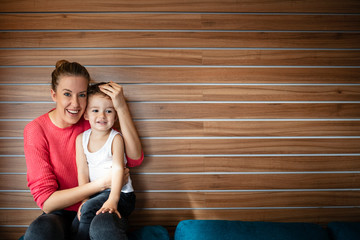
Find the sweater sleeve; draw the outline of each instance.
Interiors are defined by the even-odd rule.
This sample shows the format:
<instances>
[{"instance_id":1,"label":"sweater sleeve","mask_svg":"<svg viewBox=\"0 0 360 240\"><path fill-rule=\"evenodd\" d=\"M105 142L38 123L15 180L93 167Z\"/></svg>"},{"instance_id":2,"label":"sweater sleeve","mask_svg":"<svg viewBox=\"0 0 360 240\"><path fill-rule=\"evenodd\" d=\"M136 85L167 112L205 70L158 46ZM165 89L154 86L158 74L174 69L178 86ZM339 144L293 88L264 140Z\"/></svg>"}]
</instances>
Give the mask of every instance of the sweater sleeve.
<instances>
[{"instance_id":1,"label":"sweater sleeve","mask_svg":"<svg viewBox=\"0 0 360 240\"><path fill-rule=\"evenodd\" d=\"M144 154L142 150L141 153L141 157L138 159L137 160L129 158L130 157L126 156L127 162L127 166L131 167L135 167L140 166L144 159Z\"/></svg>"},{"instance_id":2,"label":"sweater sleeve","mask_svg":"<svg viewBox=\"0 0 360 240\"><path fill-rule=\"evenodd\" d=\"M49 148L43 128L37 122L33 121L26 126L24 130L24 149L27 167L27 176L28 186L38 206L42 209L44 203L49 197L52 194L58 189L58 184L56 178L54 174L52 165L50 161Z\"/></svg>"}]
</instances>

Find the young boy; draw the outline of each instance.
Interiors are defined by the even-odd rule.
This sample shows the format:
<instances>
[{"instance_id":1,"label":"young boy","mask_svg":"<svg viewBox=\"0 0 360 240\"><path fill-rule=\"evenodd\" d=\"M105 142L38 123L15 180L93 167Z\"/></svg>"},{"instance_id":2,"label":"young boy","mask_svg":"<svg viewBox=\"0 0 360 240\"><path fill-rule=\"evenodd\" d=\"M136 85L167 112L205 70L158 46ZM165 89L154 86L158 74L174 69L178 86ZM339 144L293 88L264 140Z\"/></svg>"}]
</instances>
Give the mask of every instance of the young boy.
<instances>
[{"instance_id":1,"label":"young boy","mask_svg":"<svg viewBox=\"0 0 360 240\"><path fill-rule=\"evenodd\" d=\"M93 196L89 199L85 199L78 210L79 226L77 232L77 240L89 239L89 232L90 224L95 215L108 212L116 214L122 221L126 220L135 207L135 196L130 177L127 184L123 186L123 182L124 168L126 164L126 158L124 158L124 145L122 137L119 132L112 129L114 124L117 119L117 115L110 97L100 90L99 86L106 83L99 83L90 86L88 90L88 102L86 110L84 114L84 118L89 121L91 128L78 136L76 140L76 159L78 174L78 183L81 185L94 180L106 174L112 174L111 191L108 189Z\"/></svg>"}]
</instances>

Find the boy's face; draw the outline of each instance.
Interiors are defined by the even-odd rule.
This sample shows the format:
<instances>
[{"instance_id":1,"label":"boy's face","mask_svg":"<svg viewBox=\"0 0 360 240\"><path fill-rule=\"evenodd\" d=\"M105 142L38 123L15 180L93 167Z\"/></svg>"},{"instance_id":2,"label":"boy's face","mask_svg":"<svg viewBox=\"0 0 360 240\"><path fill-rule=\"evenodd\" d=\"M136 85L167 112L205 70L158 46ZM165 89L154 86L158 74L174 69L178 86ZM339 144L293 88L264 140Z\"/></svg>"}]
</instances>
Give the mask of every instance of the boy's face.
<instances>
[{"instance_id":1,"label":"boy's face","mask_svg":"<svg viewBox=\"0 0 360 240\"><path fill-rule=\"evenodd\" d=\"M90 125L93 130L104 131L111 129L115 122L117 118L117 115L115 110L111 99L100 94L97 94L89 96L86 110L84 116L86 120L89 120Z\"/></svg>"}]
</instances>

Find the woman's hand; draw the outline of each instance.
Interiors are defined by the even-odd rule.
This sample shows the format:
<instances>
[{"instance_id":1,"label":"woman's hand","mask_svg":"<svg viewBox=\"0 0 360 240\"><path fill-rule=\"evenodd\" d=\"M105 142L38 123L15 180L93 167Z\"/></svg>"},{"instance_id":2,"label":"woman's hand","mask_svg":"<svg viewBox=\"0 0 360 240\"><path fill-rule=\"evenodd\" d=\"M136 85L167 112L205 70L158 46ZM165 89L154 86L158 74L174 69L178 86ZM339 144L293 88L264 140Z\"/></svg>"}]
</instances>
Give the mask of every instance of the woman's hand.
<instances>
[{"instance_id":1,"label":"woman's hand","mask_svg":"<svg viewBox=\"0 0 360 240\"><path fill-rule=\"evenodd\" d=\"M84 199L79 207L77 214L78 219L80 222L81 214L81 209L83 205L88 199L85 199L85 201Z\"/></svg>"},{"instance_id":2,"label":"woman's hand","mask_svg":"<svg viewBox=\"0 0 360 240\"><path fill-rule=\"evenodd\" d=\"M123 89L121 85L118 84L111 81L107 84L100 85L99 88L100 90L109 96L112 100L115 110L117 111L121 110L125 105L126 107L126 101L123 93Z\"/></svg>"},{"instance_id":3,"label":"woman's hand","mask_svg":"<svg viewBox=\"0 0 360 240\"><path fill-rule=\"evenodd\" d=\"M112 171L108 171L110 172L103 177L97 180L101 181L100 182L102 191L103 190L111 188L112 176ZM129 168L125 168L124 170L123 185L123 186L127 184L128 183L129 175L130 177L130 172Z\"/></svg>"}]
</instances>

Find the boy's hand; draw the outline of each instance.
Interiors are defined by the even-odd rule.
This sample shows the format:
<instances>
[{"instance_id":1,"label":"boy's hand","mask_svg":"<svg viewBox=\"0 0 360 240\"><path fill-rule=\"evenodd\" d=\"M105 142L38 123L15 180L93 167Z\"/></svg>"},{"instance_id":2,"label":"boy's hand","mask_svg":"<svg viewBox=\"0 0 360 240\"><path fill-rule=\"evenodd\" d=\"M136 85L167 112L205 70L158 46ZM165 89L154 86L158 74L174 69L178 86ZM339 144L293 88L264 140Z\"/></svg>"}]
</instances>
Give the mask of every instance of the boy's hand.
<instances>
[{"instance_id":1,"label":"boy's hand","mask_svg":"<svg viewBox=\"0 0 360 240\"><path fill-rule=\"evenodd\" d=\"M106 213L106 212L118 214L117 215L120 219L121 217L121 216L117 209L117 204L114 202L110 200L107 200L103 205L96 213L96 215L97 215L101 213Z\"/></svg>"}]
</instances>

